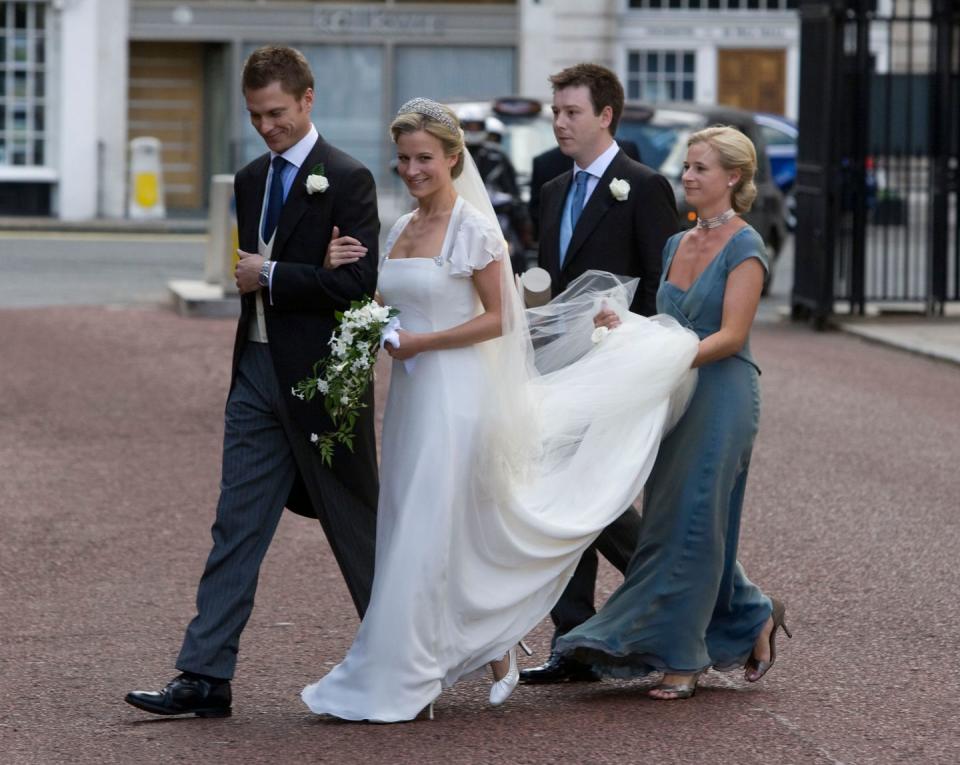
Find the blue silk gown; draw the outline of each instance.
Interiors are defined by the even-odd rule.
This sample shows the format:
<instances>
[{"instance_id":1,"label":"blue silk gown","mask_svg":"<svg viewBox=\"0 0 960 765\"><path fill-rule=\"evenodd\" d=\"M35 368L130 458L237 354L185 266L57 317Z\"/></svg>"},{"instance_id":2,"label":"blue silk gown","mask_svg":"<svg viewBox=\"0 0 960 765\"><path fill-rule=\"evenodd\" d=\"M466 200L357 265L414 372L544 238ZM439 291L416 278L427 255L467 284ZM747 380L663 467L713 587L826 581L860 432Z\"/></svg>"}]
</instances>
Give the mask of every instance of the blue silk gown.
<instances>
[{"instance_id":1,"label":"blue silk gown","mask_svg":"<svg viewBox=\"0 0 960 765\"><path fill-rule=\"evenodd\" d=\"M710 667L728 669L743 665L772 610L771 601L748 579L736 558L744 491L760 411L759 371L751 356L748 342L738 354L700 367L697 387L686 413L663 442L645 491L639 541L622 583L596 615L558 639L555 650L592 665L606 675L635 678L655 671L694 672ZM657 297L658 312L671 315L703 339L720 328L726 279L735 266L754 256L767 268L763 240L750 226L739 229L686 291L666 280L683 232L669 239L664 249L663 274Z\"/></svg>"}]
</instances>

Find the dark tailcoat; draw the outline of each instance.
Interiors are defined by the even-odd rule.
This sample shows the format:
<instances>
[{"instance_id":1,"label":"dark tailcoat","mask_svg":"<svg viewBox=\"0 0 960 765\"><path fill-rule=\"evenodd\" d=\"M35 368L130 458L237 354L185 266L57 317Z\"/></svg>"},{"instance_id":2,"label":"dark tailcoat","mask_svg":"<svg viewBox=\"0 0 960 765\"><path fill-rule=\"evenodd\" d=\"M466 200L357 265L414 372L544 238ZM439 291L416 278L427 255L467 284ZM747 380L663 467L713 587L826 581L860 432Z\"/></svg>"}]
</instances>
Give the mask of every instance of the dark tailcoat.
<instances>
[{"instance_id":1,"label":"dark tailcoat","mask_svg":"<svg viewBox=\"0 0 960 765\"><path fill-rule=\"evenodd\" d=\"M285 392L311 373L314 363L330 353L328 341L337 324L334 311L347 309L352 301L373 295L376 289L379 224L374 179L366 167L319 137L298 173L286 199L278 222L271 257L275 262L271 292L263 291L264 312L270 351L280 390ZM368 406L356 423L353 453L338 446L332 462L336 477L366 504L375 508L378 494L372 384L366 398ZM234 182L240 248L246 252L257 253L260 219L271 155L265 154L238 171ZM368 248L367 255L354 264L331 270L322 267L334 224L342 234L356 238ZM291 395L286 399L293 420L302 428L303 438L332 429L332 425L319 398L306 403ZM235 341L231 387L235 383L240 357L248 341L249 322L256 320L255 293L242 295L242 309ZM298 478L287 506L304 515L315 514ZM305 182L308 174L320 164L330 184L326 192L307 193Z\"/></svg>"}]
</instances>

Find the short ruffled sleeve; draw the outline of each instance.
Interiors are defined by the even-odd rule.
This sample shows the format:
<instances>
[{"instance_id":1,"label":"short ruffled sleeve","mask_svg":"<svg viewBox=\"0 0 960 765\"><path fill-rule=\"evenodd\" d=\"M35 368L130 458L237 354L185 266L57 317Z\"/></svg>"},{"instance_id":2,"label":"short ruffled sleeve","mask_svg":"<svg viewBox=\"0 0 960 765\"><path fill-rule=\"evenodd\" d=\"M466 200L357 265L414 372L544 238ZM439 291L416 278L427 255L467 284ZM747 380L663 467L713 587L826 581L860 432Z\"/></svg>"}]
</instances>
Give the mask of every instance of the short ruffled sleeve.
<instances>
[{"instance_id":1,"label":"short ruffled sleeve","mask_svg":"<svg viewBox=\"0 0 960 765\"><path fill-rule=\"evenodd\" d=\"M751 258L757 258L763 267L765 272L769 273L769 266L765 244L757 231L749 225L734 234L726 249L726 269L728 273L745 261Z\"/></svg>"},{"instance_id":2,"label":"short ruffled sleeve","mask_svg":"<svg viewBox=\"0 0 960 765\"><path fill-rule=\"evenodd\" d=\"M380 268L389 256L396 241L411 218L413 213L411 212L403 215L395 222L388 234L381 258L380 263Z\"/></svg>"},{"instance_id":3,"label":"short ruffled sleeve","mask_svg":"<svg viewBox=\"0 0 960 765\"><path fill-rule=\"evenodd\" d=\"M461 218L449 256L450 272L451 276L470 277L475 270L481 270L495 260L501 260L507 253L506 243L499 227L470 205L464 201Z\"/></svg>"}]
</instances>

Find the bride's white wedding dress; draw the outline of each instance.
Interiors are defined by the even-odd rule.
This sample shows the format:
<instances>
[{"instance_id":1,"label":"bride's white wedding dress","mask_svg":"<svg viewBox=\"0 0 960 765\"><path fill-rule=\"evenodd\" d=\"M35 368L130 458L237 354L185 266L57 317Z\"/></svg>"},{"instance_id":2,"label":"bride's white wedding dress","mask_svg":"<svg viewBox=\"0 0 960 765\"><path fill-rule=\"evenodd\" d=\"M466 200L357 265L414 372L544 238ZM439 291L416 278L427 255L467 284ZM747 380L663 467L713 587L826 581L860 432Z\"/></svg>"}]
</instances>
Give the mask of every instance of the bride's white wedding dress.
<instances>
[{"instance_id":1,"label":"bride's white wedding dress","mask_svg":"<svg viewBox=\"0 0 960 765\"><path fill-rule=\"evenodd\" d=\"M638 494L652 466L668 415L670 397L686 379L697 344L695 335L675 324L628 315L623 325L602 340L573 365L533 379L516 394L530 404L537 455L519 474L497 467L491 424L497 421L496 401L489 394L498 387L485 357L488 344L419 354L411 371L395 360L383 427L381 477L374 581L370 604L354 642L343 661L301 693L310 710L352 720L397 721L413 719L450 684L502 656L547 614L560 596L584 549ZM471 274L497 258L509 270L501 231L460 196L452 212L441 252L434 258L389 259L390 250L411 216L403 216L389 233L378 286L385 303L399 309L402 326L410 332L428 332L460 325L482 312Z\"/></svg>"}]
</instances>

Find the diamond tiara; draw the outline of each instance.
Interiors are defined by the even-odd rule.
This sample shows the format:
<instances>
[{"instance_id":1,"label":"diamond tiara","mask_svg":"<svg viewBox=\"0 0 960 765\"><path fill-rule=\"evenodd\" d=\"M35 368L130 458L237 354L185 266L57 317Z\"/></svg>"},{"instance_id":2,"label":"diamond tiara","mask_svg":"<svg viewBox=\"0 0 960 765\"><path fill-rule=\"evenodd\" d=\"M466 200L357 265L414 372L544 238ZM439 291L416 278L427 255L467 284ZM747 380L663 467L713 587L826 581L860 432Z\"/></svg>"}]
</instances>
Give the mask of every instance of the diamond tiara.
<instances>
[{"instance_id":1,"label":"diamond tiara","mask_svg":"<svg viewBox=\"0 0 960 765\"><path fill-rule=\"evenodd\" d=\"M446 110L437 102L426 98L418 97L408 101L401 106L397 113L398 115L402 114L413 113L424 115L444 125L452 130L457 130L457 125Z\"/></svg>"}]
</instances>

